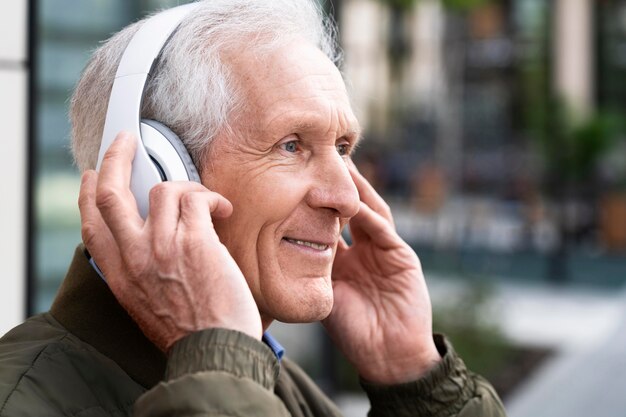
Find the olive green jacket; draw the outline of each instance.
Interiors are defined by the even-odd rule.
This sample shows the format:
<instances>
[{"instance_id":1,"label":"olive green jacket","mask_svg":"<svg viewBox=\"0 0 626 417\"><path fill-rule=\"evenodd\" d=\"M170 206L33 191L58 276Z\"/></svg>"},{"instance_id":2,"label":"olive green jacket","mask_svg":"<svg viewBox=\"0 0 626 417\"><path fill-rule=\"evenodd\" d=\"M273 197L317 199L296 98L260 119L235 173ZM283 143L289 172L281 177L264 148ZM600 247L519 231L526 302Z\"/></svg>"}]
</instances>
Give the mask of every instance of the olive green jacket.
<instances>
[{"instance_id":1,"label":"olive green jacket","mask_svg":"<svg viewBox=\"0 0 626 417\"><path fill-rule=\"evenodd\" d=\"M30 318L0 339L0 416L152 416L292 416L296 417L339 416L339 411L298 366L286 359L280 362L265 344L241 333L224 329L211 329L192 334L176 343L168 358L148 341L89 264L80 247L50 312ZM504 416L504 410L493 388L483 379L470 373L443 338L436 337L443 360L430 374L416 382L394 386L378 386L362 383L371 403L370 416Z\"/></svg>"}]
</instances>

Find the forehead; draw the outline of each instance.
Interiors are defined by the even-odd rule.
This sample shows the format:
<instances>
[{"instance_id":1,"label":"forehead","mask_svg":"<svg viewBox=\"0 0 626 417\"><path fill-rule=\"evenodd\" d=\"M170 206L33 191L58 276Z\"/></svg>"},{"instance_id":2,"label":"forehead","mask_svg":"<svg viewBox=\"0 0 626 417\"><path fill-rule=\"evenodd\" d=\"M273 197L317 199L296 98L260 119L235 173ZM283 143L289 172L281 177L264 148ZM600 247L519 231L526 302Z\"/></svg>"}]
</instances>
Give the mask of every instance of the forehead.
<instances>
[{"instance_id":1,"label":"forehead","mask_svg":"<svg viewBox=\"0 0 626 417\"><path fill-rule=\"evenodd\" d=\"M277 124L292 122L303 128L312 127L319 122L329 124L333 120L345 130L354 131L358 130L358 124L352 111L344 82L338 69L319 49L305 41L295 40L261 56L246 51L232 60L233 70L245 101L244 105L248 123L254 122L258 129L271 129Z\"/></svg>"}]
</instances>

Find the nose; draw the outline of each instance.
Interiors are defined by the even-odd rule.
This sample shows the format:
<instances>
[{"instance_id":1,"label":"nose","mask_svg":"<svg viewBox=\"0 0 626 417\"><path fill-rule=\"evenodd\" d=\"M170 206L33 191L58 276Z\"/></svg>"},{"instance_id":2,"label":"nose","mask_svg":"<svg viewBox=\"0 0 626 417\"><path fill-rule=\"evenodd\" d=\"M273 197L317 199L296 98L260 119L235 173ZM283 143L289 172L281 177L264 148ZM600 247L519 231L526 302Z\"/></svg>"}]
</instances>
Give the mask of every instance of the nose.
<instances>
[{"instance_id":1,"label":"nose","mask_svg":"<svg viewBox=\"0 0 626 417\"><path fill-rule=\"evenodd\" d=\"M360 201L358 192L355 184L351 176L345 161L338 153L334 152L318 162L313 169L312 184L307 195L307 201L308 205L314 208L324 208L332 210L336 212L336 216L342 218L350 218L356 215L360 206Z\"/></svg>"}]
</instances>

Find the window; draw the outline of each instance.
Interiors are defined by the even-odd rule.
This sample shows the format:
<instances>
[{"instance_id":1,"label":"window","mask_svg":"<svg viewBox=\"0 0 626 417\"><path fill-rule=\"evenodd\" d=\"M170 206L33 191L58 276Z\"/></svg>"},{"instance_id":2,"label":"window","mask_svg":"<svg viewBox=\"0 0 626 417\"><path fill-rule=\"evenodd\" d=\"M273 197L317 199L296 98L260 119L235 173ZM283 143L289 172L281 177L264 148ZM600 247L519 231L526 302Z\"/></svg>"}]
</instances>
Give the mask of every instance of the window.
<instances>
[{"instance_id":1,"label":"window","mask_svg":"<svg viewBox=\"0 0 626 417\"><path fill-rule=\"evenodd\" d=\"M80 221L77 204L79 184L79 174L73 165L69 149L70 128L67 115L68 103L72 90L93 50L101 41L144 14L158 8L169 7L183 2L172 0L146 0L140 1L112 0L48 0L38 2L37 30L36 111L34 118L36 143L34 192L33 199L35 210L32 262L34 262L33 277L34 286L31 290L31 313L47 310L66 271L76 246L80 241Z\"/></svg>"}]
</instances>

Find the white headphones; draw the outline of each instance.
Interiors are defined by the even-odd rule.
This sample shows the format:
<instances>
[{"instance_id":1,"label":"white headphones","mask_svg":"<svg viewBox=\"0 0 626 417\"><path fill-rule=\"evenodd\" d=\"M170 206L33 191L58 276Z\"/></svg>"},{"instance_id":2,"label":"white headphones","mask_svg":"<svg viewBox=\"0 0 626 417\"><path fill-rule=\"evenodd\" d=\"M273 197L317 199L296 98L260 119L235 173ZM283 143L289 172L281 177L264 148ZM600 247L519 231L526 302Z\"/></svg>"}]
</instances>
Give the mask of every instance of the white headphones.
<instances>
[{"instance_id":1,"label":"white headphones","mask_svg":"<svg viewBox=\"0 0 626 417\"><path fill-rule=\"evenodd\" d=\"M175 7L157 14L145 21L133 37L124 52L117 70L109 101L99 153L97 167L99 171L105 153L118 133L123 130L130 132L139 139L136 153L133 162L130 188L136 200L140 215L145 219L149 209L149 192L152 187L162 181L170 181L187 180L200 182L199 174L182 141L166 126L160 122L140 118L140 113L144 90L154 62L172 33L189 13L198 8L198 3Z\"/></svg>"}]
</instances>

